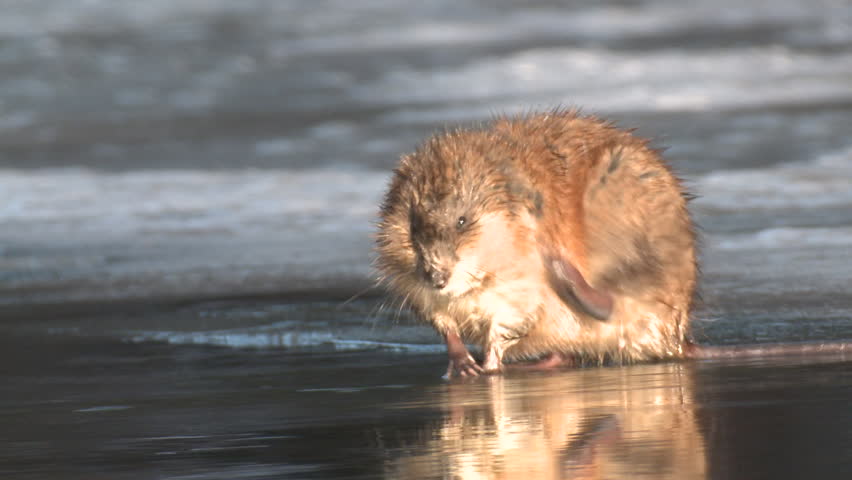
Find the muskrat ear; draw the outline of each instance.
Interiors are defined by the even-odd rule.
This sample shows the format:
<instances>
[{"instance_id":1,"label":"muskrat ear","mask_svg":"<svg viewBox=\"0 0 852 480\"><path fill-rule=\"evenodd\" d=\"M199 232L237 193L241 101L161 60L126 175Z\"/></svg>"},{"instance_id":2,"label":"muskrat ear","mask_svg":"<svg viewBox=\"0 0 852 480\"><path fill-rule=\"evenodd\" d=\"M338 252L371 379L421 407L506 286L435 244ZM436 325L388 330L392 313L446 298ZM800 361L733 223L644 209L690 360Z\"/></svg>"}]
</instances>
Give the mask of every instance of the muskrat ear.
<instances>
[{"instance_id":1,"label":"muskrat ear","mask_svg":"<svg viewBox=\"0 0 852 480\"><path fill-rule=\"evenodd\" d=\"M597 290L590 286L579 271L569 262L560 256L549 254L543 254L542 257L549 283L554 292L568 305L581 310L598 320L605 321L609 319L612 311L613 301L611 295L605 291Z\"/></svg>"}]
</instances>

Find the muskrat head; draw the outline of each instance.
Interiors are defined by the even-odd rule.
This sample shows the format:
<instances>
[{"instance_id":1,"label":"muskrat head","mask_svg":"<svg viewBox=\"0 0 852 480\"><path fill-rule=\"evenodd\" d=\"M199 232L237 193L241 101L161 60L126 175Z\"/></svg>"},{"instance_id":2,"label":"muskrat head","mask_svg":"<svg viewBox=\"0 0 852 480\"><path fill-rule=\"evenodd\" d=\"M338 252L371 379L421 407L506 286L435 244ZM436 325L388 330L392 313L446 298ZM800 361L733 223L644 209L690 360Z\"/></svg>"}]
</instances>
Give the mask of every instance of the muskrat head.
<instances>
[{"instance_id":1,"label":"muskrat head","mask_svg":"<svg viewBox=\"0 0 852 480\"><path fill-rule=\"evenodd\" d=\"M421 203L412 207L409 214L411 243L415 253L417 274L434 288L440 290L446 289L452 280L458 280L462 272L456 272L464 254L465 248L476 241L478 230L477 219L472 209L466 208L449 198L442 201ZM451 288L446 293L460 293Z\"/></svg>"},{"instance_id":2,"label":"muskrat head","mask_svg":"<svg viewBox=\"0 0 852 480\"><path fill-rule=\"evenodd\" d=\"M472 293L495 279L503 266L513 256L505 254L514 237L510 232L509 223L518 224L519 217L539 216L543 200L526 177L519 175L515 164L520 155L513 145L485 132L444 133L431 139L412 154L404 156L393 178L382 207L377 241L379 248L378 267L391 286L403 294L410 293L411 281L420 282L429 292L455 297Z\"/></svg>"}]
</instances>

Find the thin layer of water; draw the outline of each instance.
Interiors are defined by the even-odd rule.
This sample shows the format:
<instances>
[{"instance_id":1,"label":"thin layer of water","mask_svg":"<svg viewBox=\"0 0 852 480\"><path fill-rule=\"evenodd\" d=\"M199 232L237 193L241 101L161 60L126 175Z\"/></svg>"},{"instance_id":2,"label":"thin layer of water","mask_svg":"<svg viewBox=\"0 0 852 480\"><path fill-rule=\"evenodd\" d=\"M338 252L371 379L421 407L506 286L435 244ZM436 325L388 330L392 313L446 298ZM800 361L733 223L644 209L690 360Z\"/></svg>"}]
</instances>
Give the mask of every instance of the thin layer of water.
<instances>
[{"instance_id":1,"label":"thin layer of water","mask_svg":"<svg viewBox=\"0 0 852 480\"><path fill-rule=\"evenodd\" d=\"M129 344L106 340L3 336L0 359L4 381L0 387L0 473L11 478L83 479L98 475L124 479L321 478L476 478L490 477L561 478L605 473L609 477L654 478L846 478L852 471L852 424L847 413L852 387L852 372L842 358L781 359L743 362L676 363L507 375L448 384L440 379L444 356L365 352L310 354L273 349L239 349L147 343Z\"/></svg>"}]
</instances>

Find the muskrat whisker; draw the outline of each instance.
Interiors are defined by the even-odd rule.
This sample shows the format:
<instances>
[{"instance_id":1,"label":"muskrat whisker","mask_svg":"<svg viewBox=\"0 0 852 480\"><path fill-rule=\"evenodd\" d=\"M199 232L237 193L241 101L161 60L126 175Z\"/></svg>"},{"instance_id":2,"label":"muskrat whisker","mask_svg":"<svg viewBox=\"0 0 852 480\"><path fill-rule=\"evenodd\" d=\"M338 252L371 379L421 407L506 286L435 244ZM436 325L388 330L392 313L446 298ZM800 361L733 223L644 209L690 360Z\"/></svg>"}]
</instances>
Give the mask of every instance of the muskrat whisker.
<instances>
[{"instance_id":1,"label":"muskrat whisker","mask_svg":"<svg viewBox=\"0 0 852 480\"><path fill-rule=\"evenodd\" d=\"M485 274L485 276L489 276L494 278L494 279L505 283L508 281L499 275L498 276L495 272L476 266L472 267L477 271L477 273Z\"/></svg>"},{"instance_id":2,"label":"muskrat whisker","mask_svg":"<svg viewBox=\"0 0 852 480\"><path fill-rule=\"evenodd\" d=\"M378 283L376 283L365 288L357 292L346 300L340 304L336 307L338 310L346 306L353 301L361 297L370 291L379 286Z\"/></svg>"},{"instance_id":3,"label":"muskrat whisker","mask_svg":"<svg viewBox=\"0 0 852 480\"><path fill-rule=\"evenodd\" d=\"M370 311L367 315L365 319L365 323L369 322L370 324L371 332L374 331L379 322L380 313L386 309L388 300L382 300L382 301L373 306Z\"/></svg>"},{"instance_id":4,"label":"muskrat whisker","mask_svg":"<svg viewBox=\"0 0 852 480\"><path fill-rule=\"evenodd\" d=\"M465 270L464 273L468 275L470 277L474 279L477 279L477 275L471 271Z\"/></svg>"},{"instance_id":5,"label":"muskrat whisker","mask_svg":"<svg viewBox=\"0 0 852 480\"><path fill-rule=\"evenodd\" d=\"M411 296L412 292L410 292L412 291L408 292L400 303L398 308L394 317L394 321L395 323L399 323L399 319Z\"/></svg>"}]
</instances>

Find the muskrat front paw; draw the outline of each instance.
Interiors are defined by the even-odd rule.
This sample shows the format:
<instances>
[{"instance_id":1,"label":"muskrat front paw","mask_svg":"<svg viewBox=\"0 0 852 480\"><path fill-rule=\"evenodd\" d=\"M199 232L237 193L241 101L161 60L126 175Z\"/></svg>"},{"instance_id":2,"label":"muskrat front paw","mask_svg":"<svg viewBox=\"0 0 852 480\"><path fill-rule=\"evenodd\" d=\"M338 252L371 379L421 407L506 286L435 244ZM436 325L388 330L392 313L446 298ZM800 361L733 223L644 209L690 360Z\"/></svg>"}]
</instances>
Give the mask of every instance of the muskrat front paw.
<instances>
[{"instance_id":1,"label":"muskrat front paw","mask_svg":"<svg viewBox=\"0 0 852 480\"><path fill-rule=\"evenodd\" d=\"M445 379L449 379L460 376L463 377L475 377L485 372L477 363L469 353L463 353L465 354L451 355L447 371L444 377Z\"/></svg>"}]
</instances>

